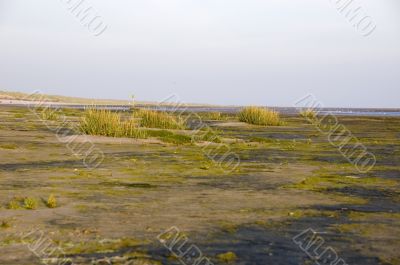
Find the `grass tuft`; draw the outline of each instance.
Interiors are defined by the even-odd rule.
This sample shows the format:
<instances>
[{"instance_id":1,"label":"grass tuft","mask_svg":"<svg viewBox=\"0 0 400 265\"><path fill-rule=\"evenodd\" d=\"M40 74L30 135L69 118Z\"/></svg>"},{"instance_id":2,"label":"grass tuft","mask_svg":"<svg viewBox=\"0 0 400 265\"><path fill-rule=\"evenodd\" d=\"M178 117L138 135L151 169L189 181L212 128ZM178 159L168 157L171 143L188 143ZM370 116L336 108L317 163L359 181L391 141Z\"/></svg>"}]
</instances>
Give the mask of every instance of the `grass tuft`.
<instances>
[{"instance_id":1,"label":"grass tuft","mask_svg":"<svg viewBox=\"0 0 400 265\"><path fill-rule=\"evenodd\" d=\"M85 111L84 115L81 120L80 125L80 130L84 133L90 135L96 135L116 137L146 138L146 133L142 130L138 128L134 120L122 121L119 114L108 110L102 110L91 108Z\"/></svg>"},{"instance_id":2,"label":"grass tuft","mask_svg":"<svg viewBox=\"0 0 400 265\"><path fill-rule=\"evenodd\" d=\"M309 119L315 119L317 118L317 114L314 110L310 109L305 109L307 110L303 110L299 113L301 117Z\"/></svg>"},{"instance_id":3,"label":"grass tuft","mask_svg":"<svg viewBox=\"0 0 400 265\"><path fill-rule=\"evenodd\" d=\"M19 200L18 200L14 198L15 199L13 199L8 203L7 208L12 210L16 210L20 208L20 204Z\"/></svg>"},{"instance_id":4,"label":"grass tuft","mask_svg":"<svg viewBox=\"0 0 400 265\"><path fill-rule=\"evenodd\" d=\"M38 202L37 204L37 202L34 198L26 197L24 200L24 208L29 210L33 210L37 209Z\"/></svg>"},{"instance_id":5,"label":"grass tuft","mask_svg":"<svg viewBox=\"0 0 400 265\"><path fill-rule=\"evenodd\" d=\"M80 124L80 130L86 134L93 135L113 136L114 138L119 133L119 129L121 121L120 120L120 116L116 113L106 110L99 110L92 108L86 110Z\"/></svg>"},{"instance_id":6,"label":"grass tuft","mask_svg":"<svg viewBox=\"0 0 400 265\"><path fill-rule=\"evenodd\" d=\"M140 118L140 123L142 127L152 128L169 129L185 129L186 127L183 121L178 117L176 117L165 112L161 112L152 110L141 109L135 113L135 117Z\"/></svg>"},{"instance_id":7,"label":"grass tuft","mask_svg":"<svg viewBox=\"0 0 400 265\"><path fill-rule=\"evenodd\" d=\"M51 194L48 199L46 203L46 206L49 208L56 208L57 206L57 202L56 197L52 194Z\"/></svg>"},{"instance_id":8,"label":"grass tuft","mask_svg":"<svg viewBox=\"0 0 400 265\"><path fill-rule=\"evenodd\" d=\"M282 125L279 114L278 112L264 108L258 107L244 107L239 113L239 121L248 123L250 124L268 126L277 126Z\"/></svg>"}]
</instances>

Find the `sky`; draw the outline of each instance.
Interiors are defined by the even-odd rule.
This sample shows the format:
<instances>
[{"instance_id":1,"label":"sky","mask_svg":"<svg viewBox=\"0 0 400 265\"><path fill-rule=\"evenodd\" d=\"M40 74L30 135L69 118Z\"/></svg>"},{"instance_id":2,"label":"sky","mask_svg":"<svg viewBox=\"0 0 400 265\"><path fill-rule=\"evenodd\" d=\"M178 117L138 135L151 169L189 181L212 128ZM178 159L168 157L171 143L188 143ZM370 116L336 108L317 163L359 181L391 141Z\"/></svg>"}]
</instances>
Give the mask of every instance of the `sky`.
<instances>
[{"instance_id":1,"label":"sky","mask_svg":"<svg viewBox=\"0 0 400 265\"><path fill-rule=\"evenodd\" d=\"M31 92L39 89L42 93L93 98L128 99L133 95L139 100L159 101L173 95L188 103L200 103L232 105L292 106L300 98L312 93L325 107L400 107L400 2L396 0L353 0L352 7L360 7L359 14L353 22L367 17L357 30L347 15L336 8L349 0L151 0L84 0L80 7L86 6L95 15L100 29L107 27L101 34L85 25L70 8L77 0L0 0L0 90ZM366 37L363 27L369 20L377 28Z\"/></svg>"}]
</instances>

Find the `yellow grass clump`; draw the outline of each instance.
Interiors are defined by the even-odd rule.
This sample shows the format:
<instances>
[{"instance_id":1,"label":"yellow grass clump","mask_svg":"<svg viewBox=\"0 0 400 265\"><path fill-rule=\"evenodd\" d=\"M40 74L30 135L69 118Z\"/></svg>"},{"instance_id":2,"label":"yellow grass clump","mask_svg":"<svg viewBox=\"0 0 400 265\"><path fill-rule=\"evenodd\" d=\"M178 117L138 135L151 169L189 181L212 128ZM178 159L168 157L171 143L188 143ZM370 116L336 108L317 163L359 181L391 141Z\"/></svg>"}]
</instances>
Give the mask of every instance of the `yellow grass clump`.
<instances>
[{"instance_id":1,"label":"yellow grass clump","mask_svg":"<svg viewBox=\"0 0 400 265\"><path fill-rule=\"evenodd\" d=\"M268 126L266 125L275 126L282 125L282 123L280 119L279 113L273 110L270 110L266 108L256 107L245 107L238 113L239 121L244 122L251 124L257 125L261 125Z\"/></svg>"},{"instance_id":2,"label":"yellow grass clump","mask_svg":"<svg viewBox=\"0 0 400 265\"><path fill-rule=\"evenodd\" d=\"M317 113L312 109L305 109L307 110L303 110L300 112L300 116L304 118L311 119L316 119L317 117Z\"/></svg>"},{"instance_id":3,"label":"yellow grass clump","mask_svg":"<svg viewBox=\"0 0 400 265\"><path fill-rule=\"evenodd\" d=\"M34 198L26 197L24 200L24 208L29 210L33 210L37 209L38 204L36 200Z\"/></svg>"},{"instance_id":4,"label":"yellow grass clump","mask_svg":"<svg viewBox=\"0 0 400 265\"><path fill-rule=\"evenodd\" d=\"M135 117L140 118L140 123L142 127L152 128L169 129L185 129L185 125L183 121L179 117L175 117L172 115L165 112L161 112L152 110L140 109L135 113Z\"/></svg>"},{"instance_id":5,"label":"yellow grass clump","mask_svg":"<svg viewBox=\"0 0 400 265\"><path fill-rule=\"evenodd\" d=\"M134 121L135 120L121 121L120 114L107 110L91 108L85 111L84 115L81 120L79 128L84 133L90 135L96 135L116 137L146 138L146 134L143 130L139 129Z\"/></svg>"},{"instance_id":6,"label":"yellow grass clump","mask_svg":"<svg viewBox=\"0 0 400 265\"><path fill-rule=\"evenodd\" d=\"M56 208L57 206L57 202L56 198L52 193L47 200L46 202L46 206L49 208Z\"/></svg>"}]
</instances>

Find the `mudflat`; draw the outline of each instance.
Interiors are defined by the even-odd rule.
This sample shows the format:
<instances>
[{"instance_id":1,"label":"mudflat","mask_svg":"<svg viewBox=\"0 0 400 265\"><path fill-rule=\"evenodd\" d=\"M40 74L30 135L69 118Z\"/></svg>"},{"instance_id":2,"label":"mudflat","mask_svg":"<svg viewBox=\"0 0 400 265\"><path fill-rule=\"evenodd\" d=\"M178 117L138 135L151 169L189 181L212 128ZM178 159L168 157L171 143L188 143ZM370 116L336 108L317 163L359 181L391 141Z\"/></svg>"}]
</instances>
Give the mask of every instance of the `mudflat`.
<instances>
[{"instance_id":1,"label":"mudflat","mask_svg":"<svg viewBox=\"0 0 400 265\"><path fill-rule=\"evenodd\" d=\"M330 143L328 138L305 119L299 116L283 116L284 126L256 126L238 122L233 115L223 120L202 119L204 123L217 132L226 145L240 158L240 165L230 172L221 168L203 152L204 143L187 143L167 142L160 138L137 139L90 136L90 141L104 153L104 159L98 167L89 170L83 163L83 158L73 154L49 127L57 127L62 122L58 120L43 122L27 108L7 106L0 109L0 264L11 265L59 264L68 257L69 264L182 264L182 257L165 247L159 235L174 227L188 239L187 248L194 244L212 264L314 264L316 260L308 249L296 244L296 236L310 229L323 239L322 248L330 247L346 264L400 264L400 137L400 117L338 117L339 121L376 157L376 165L366 173L361 173ZM35 233L57 248L58 254L39 255L32 246L38 242ZM71 123L77 123L82 112L78 110L62 110ZM49 204L51 196L55 198L54 205Z\"/></svg>"}]
</instances>

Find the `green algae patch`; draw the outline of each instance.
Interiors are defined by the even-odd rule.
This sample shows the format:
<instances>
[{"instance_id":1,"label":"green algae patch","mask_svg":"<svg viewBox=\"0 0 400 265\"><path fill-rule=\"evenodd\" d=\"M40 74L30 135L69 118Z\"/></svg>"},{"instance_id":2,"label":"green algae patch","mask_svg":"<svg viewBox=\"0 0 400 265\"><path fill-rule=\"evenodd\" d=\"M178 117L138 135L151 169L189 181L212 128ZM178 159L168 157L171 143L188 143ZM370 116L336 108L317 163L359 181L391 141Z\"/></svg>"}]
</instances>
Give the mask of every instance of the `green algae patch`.
<instances>
[{"instance_id":1,"label":"green algae patch","mask_svg":"<svg viewBox=\"0 0 400 265\"><path fill-rule=\"evenodd\" d=\"M364 221L375 221L373 222L389 221L396 222L400 224L400 213L386 212L366 212L352 211L347 214L348 218L352 221L359 221L357 222Z\"/></svg>"},{"instance_id":2,"label":"green algae patch","mask_svg":"<svg viewBox=\"0 0 400 265\"><path fill-rule=\"evenodd\" d=\"M3 247L15 245L23 243L21 237L22 236L12 235L6 235L6 236L0 239L0 247ZM29 243L31 243L30 241Z\"/></svg>"},{"instance_id":3,"label":"green algae patch","mask_svg":"<svg viewBox=\"0 0 400 265\"><path fill-rule=\"evenodd\" d=\"M164 142L169 143L180 145L183 144L188 144L192 143L192 137L187 135L181 134L177 134L167 130L146 130L146 134L150 137L154 137L159 139Z\"/></svg>"},{"instance_id":4,"label":"green algae patch","mask_svg":"<svg viewBox=\"0 0 400 265\"><path fill-rule=\"evenodd\" d=\"M11 227L12 226L10 221L8 220L2 220L0 223L0 228L5 229L7 229Z\"/></svg>"},{"instance_id":5,"label":"green algae patch","mask_svg":"<svg viewBox=\"0 0 400 265\"><path fill-rule=\"evenodd\" d=\"M323 191L329 189L338 189L350 186L375 187L394 187L398 185L398 182L393 180L385 179L374 177L356 177L350 176L328 175L318 175L312 176L306 178L300 182L295 184L288 185L285 187L290 188L307 190L316 191Z\"/></svg>"},{"instance_id":6,"label":"green algae patch","mask_svg":"<svg viewBox=\"0 0 400 265\"><path fill-rule=\"evenodd\" d=\"M220 223L221 230L227 233L234 234L236 233L238 229L238 225L236 224L223 221L221 222Z\"/></svg>"},{"instance_id":7,"label":"green algae patch","mask_svg":"<svg viewBox=\"0 0 400 265\"><path fill-rule=\"evenodd\" d=\"M158 186L147 183L133 183L121 182L116 181L112 182L103 182L99 184L101 185L117 187L135 188L155 188Z\"/></svg>"},{"instance_id":8,"label":"green algae patch","mask_svg":"<svg viewBox=\"0 0 400 265\"><path fill-rule=\"evenodd\" d=\"M217 254L217 258L220 262L227 263L232 263L236 261L237 259L237 255L233 252L225 252L227 253L222 253L218 255Z\"/></svg>"},{"instance_id":9,"label":"green algae patch","mask_svg":"<svg viewBox=\"0 0 400 265\"><path fill-rule=\"evenodd\" d=\"M340 212L336 211L326 211L311 209L297 209L295 210L287 211L287 215L292 218L298 219L302 218L311 217L319 217L332 218L336 218L336 219L340 217Z\"/></svg>"},{"instance_id":10,"label":"green algae patch","mask_svg":"<svg viewBox=\"0 0 400 265\"><path fill-rule=\"evenodd\" d=\"M392 224L376 223L351 223L347 224L341 224L336 226L336 229L341 233L345 234L349 233L353 234L360 235L367 238L371 238L379 236L385 233L395 234L400 232L400 228L398 227L393 227Z\"/></svg>"},{"instance_id":11,"label":"green algae patch","mask_svg":"<svg viewBox=\"0 0 400 265\"><path fill-rule=\"evenodd\" d=\"M14 144L0 144L0 149L4 149L13 150L18 148L18 146Z\"/></svg>"}]
</instances>

